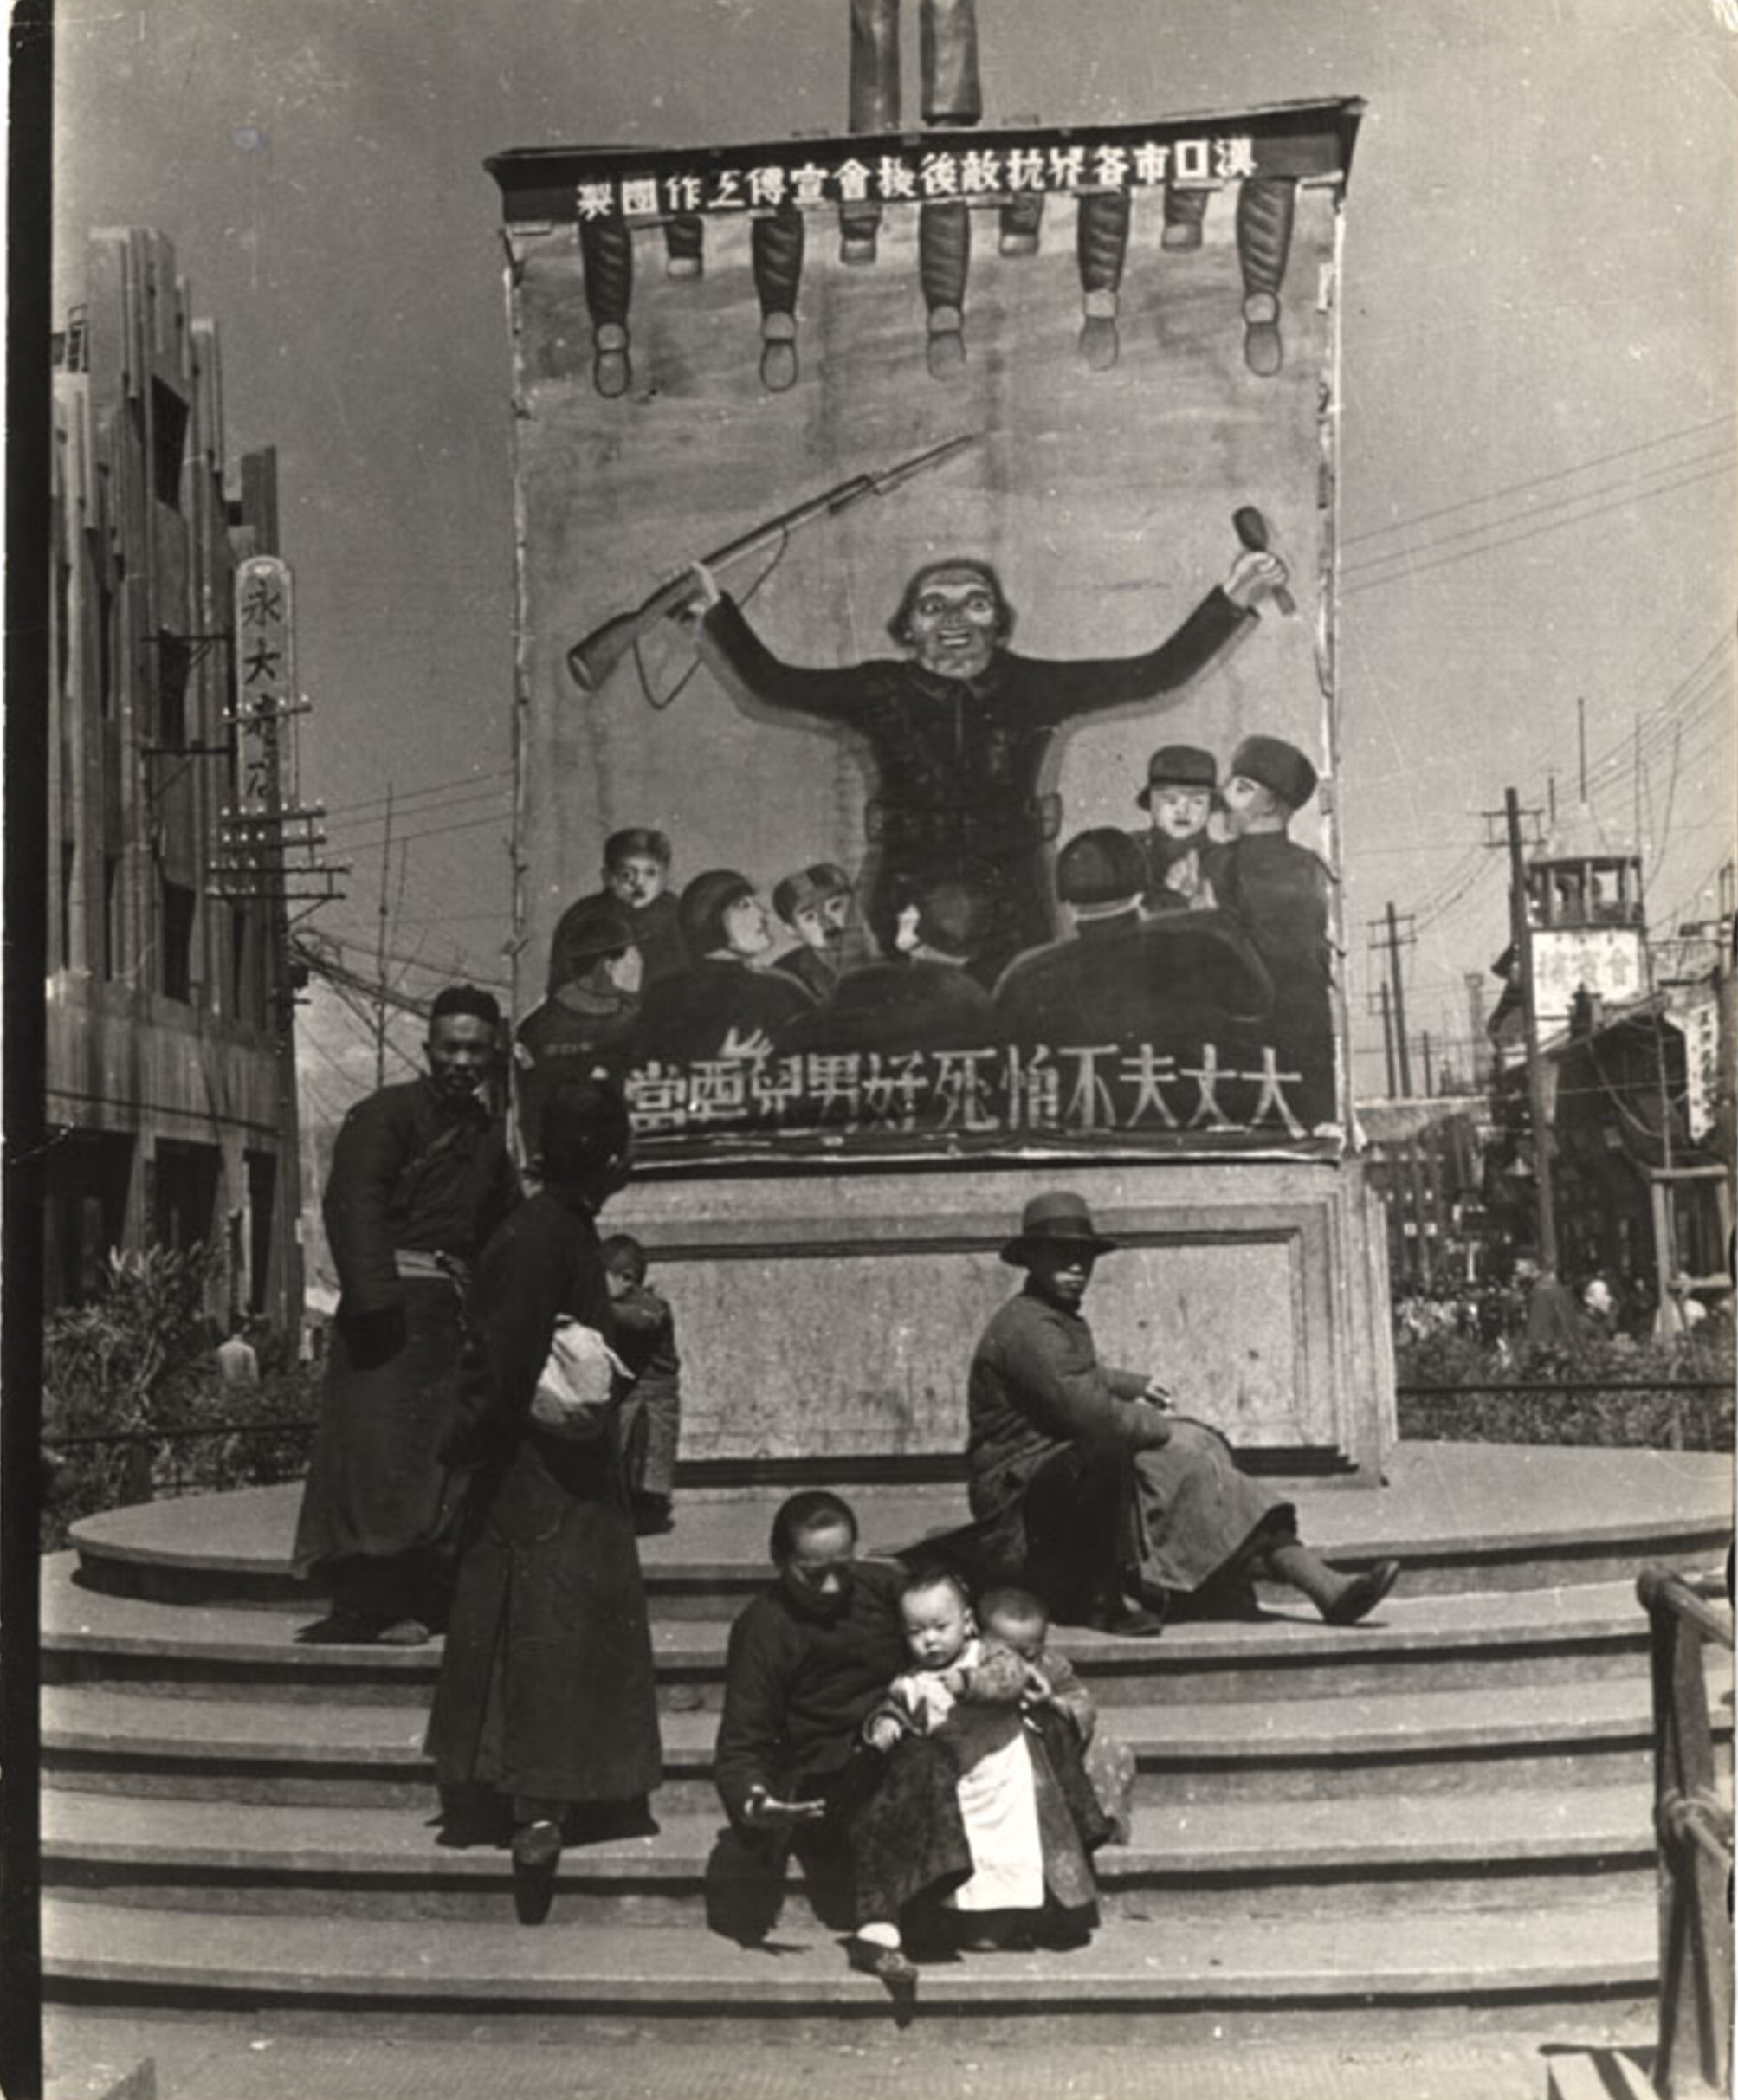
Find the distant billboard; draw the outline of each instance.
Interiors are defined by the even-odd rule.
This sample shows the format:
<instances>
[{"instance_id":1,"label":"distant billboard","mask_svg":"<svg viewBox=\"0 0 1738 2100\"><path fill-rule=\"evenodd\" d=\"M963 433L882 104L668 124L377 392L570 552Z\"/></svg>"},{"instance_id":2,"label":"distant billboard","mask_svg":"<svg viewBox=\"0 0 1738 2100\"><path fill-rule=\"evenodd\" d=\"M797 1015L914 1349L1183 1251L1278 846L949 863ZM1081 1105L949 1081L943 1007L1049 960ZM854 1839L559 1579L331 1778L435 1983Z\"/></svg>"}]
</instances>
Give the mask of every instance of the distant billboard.
<instances>
[{"instance_id":1,"label":"distant billboard","mask_svg":"<svg viewBox=\"0 0 1738 2100\"><path fill-rule=\"evenodd\" d=\"M520 578L516 1019L521 1120L530 1143L541 1093L564 1072L600 1068L621 1078L646 1153L676 1159L849 1153L1334 1150L1341 1133L1332 643L1339 229L1358 105L1339 102L1099 129L940 132L709 149L514 152L496 158L510 250Z\"/></svg>"}]
</instances>

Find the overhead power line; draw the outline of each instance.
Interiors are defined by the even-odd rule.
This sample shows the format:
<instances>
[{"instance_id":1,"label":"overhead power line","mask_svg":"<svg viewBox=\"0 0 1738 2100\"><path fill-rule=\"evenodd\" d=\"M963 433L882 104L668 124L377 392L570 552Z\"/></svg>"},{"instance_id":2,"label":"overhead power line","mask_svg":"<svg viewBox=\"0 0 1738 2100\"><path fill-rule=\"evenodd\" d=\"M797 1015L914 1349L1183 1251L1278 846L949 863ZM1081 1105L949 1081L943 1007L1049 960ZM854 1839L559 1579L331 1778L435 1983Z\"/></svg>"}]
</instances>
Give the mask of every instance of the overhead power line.
<instances>
[{"instance_id":1,"label":"overhead power line","mask_svg":"<svg viewBox=\"0 0 1738 2100\"><path fill-rule=\"evenodd\" d=\"M1637 488L1626 494L1593 504L1571 516L1554 519L1450 552L1435 552L1418 559L1409 550L1396 550L1392 554L1378 557L1349 575L1341 586L1344 595L1422 576L1482 554L1497 552L1598 518L1621 508L1731 473L1735 462L1730 458L1720 465L1648 488ZM1502 520L1491 528L1492 533L1502 531ZM1369 573L1379 567L1384 573Z\"/></svg>"},{"instance_id":2,"label":"overhead power line","mask_svg":"<svg viewBox=\"0 0 1738 2100\"><path fill-rule=\"evenodd\" d=\"M1738 412L1730 412L1612 452L1594 456L1574 466L1504 486L1501 488L1347 536L1341 544L1348 548L1393 533L1400 532L1513 495L1522 494L1533 488L1547 486L1712 430L1725 427L1738 419Z\"/></svg>"}]
</instances>

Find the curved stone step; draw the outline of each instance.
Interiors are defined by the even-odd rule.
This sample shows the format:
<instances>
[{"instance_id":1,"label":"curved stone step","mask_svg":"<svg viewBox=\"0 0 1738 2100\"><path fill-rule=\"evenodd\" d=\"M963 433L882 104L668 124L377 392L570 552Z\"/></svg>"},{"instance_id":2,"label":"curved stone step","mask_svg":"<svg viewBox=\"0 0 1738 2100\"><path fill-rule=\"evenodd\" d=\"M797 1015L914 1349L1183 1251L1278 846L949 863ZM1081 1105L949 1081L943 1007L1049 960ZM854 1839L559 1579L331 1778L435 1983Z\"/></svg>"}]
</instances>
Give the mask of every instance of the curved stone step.
<instances>
[{"instance_id":1,"label":"curved stone step","mask_svg":"<svg viewBox=\"0 0 1738 2100\"><path fill-rule=\"evenodd\" d=\"M1374 1490L1295 1482L1308 1536L1351 1567L1392 1556L1404 1560L1412 1594L1482 1587L1533 1587L1618 1577L1645 1560L1711 1565L1722 1554L1733 1531L1729 1470L1718 1455L1490 1445L1405 1444L1390 1453L1387 1483ZM288 1560L300 1489L294 1483L113 1510L81 1520L72 1534L88 1584L112 1593L191 1604L252 1604L313 1611L315 1593L293 1575ZM766 1531L778 1492L711 1489L684 1495L674 1533L641 1541L648 1588L662 1616L727 1617L766 1579ZM905 1548L967 1519L963 1488L867 1485L850 1490L869 1550Z\"/></svg>"},{"instance_id":2,"label":"curved stone step","mask_svg":"<svg viewBox=\"0 0 1738 2100\"><path fill-rule=\"evenodd\" d=\"M1477 1793L1492 1785L1598 1785L1645 1779L1651 1765L1652 1728L1649 1682L1641 1674L1594 1683L1519 1685L1497 1703L1476 1690L1273 1702L1253 1712L1233 1703L1146 1703L1119 1706L1104 1723L1136 1754L1139 1799L1200 1801L1259 1793L1270 1801L1389 1791ZM215 1703L87 1684L48 1688L42 1696L42 1768L63 1790L242 1801L369 1806L415 1805L432 1799L433 1771L423 1754L423 1712L407 1703L337 1703L315 1713L307 1702L238 1698ZM709 1772L718 1715L704 1710L666 1714L662 1720L666 1776L658 1803L674 1812L710 1812L715 1800ZM1710 1689L1715 1730L1728 1743L1732 1728L1731 1670L1728 1658L1710 1657Z\"/></svg>"},{"instance_id":3,"label":"curved stone step","mask_svg":"<svg viewBox=\"0 0 1738 2100\"><path fill-rule=\"evenodd\" d=\"M597 2022L629 2022L649 2038L700 2033L772 2045L814 2032L834 2040L890 2033L890 2007L882 1986L847 1969L837 1939L799 1919L781 1924L773 1950L744 1948L703 1931L630 1933L569 1919L529 1931L511 1922L148 1913L134 1907L48 1899L44 1904L45 1985L51 2001L226 2010L239 2016L275 2007L339 2013L362 2021L410 2013L423 2034L489 2016L540 2016L551 2035L580 2043ZM1580 1904L1503 1913L1403 1909L1366 1919L1273 1918L1109 1920L1088 1948L1064 1954L982 1955L923 1968L917 2017L952 2039L1010 2037L1010 2021L1086 2023L1130 2041L1235 2041L1245 2032L1454 2033L1559 2019L1596 2019L1654 1990L1657 1925L1651 1898L1589 1909Z\"/></svg>"},{"instance_id":4,"label":"curved stone step","mask_svg":"<svg viewBox=\"0 0 1738 2100\"><path fill-rule=\"evenodd\" d=\"M1162 1695L1187 1702L1283 1699L1599 1679L1631 1674L1647 1646L1648 1625L1631 1580L1559 1588L1411 1596L1398 1589L1371 1619L1352 1629L1326 1626L1302 1605L1255 1622L1176 1624L1156 1640L1134 1640L1066 1628L1065 1647L1107 1708ZM307 1642L303 1624L287 1613L161 1604L93 1593L74 1581L74 1556L61 1554L43 1563L42 1669L45 1683L107 1682L208 1696L268 1696L336 1700L428 1699L439 1668L440 1641L408 1650ZM653 1643L664 1702L717 1703L727 1631L722 1622L672 1620L656 1624Z\"/></svg>"},{"instance_id":5,"label":"curved stone step","mask_svg":"<svg viewBox=\"0 0 1738 2100\"><path fill-rule=\"evenodd\" d=\"M1650 1789L1642 1784L1599 1788L1485 1790L1474 1806L1431 1795L1289 1802L1280 1814L1263 1799L1208 1804L1147 1802L1137 1807L1130 1845L1104 1847L1095 1864L1102 1909L1123 1917L1276 1914L1304 1899L1309 1916L1359 1915L1422 1904L1438 1910L1642 1897L1653 1887L1656 1859ZM43 1884L67 1895L83 1890L158 1909L475 1917L511 1914L512 1864L501 1846L444 1847L438 1842L431 1803L417 1808L262 1806L49 1792L43 1796ZM623 1927L701 1924L708 1854L722 1825L719 1814L673 1815L658 1806L656 1835L569 1847L561 1861L555 1898L564 1922L617 1916ZM801 1902L803 1876L791 1866L792 1903Z\"/></svg>"}]
</instances>

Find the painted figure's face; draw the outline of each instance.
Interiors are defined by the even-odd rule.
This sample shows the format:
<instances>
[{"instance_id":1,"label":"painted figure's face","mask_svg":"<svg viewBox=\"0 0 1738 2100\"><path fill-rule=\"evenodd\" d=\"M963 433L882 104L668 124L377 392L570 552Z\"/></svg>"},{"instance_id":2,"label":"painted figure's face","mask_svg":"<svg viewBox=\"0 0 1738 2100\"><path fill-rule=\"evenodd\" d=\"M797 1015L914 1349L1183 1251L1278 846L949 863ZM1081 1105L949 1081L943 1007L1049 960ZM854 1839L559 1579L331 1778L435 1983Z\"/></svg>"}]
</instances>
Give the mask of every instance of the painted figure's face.
<instances>
[{"instance_id":1,"label":"painted figure's face","mask_svg":"<svg viewBox=\"0 0 1738 2100\"><path fill-rule=\"evenodd\" d=\"M1269 789L1244 776L1235 775L1227 784L1224 791L1224 798L1227 807L1228 827L1234 837L1244 832L1254 820L1271 815L1278 809L1277 799Z\"/></svg>"},{"instance_id":2,"label":"painted figure's face","mask_svg":"<svg viewBox=\"0 0 1738 2100\"><path fill-rule=\"evenodd\" d=\"M901 1609L908 1650L913 1660L926 1670L943 1670L957 1659L972 1631L970 1613L950 1583L909 1593L902 1601Z\"/></svg>"},{"instance_id":3,"label":"painted figure's face","mask_svg":"<svg viewBox=\"0 0 1738 2100\"><path fill-rule=\"evenodd\" d=\"M985 1618L985 1629L987 1634L1013 1652L1029 1660L1036 1659L1043 1649L1047 1631L1046 1621L1041 1617L1030 1614L1005 1612Z\"/></svg>"},{"instance_id":4,"label":"painted figure's face","mask_svg":"<svg viewBox=\"0 0 1738 2100\"><path fill-rule=\"evenodd\" d=\"M1160 786L1151 791L1149 812L1153 826L1166 836L1179 841L1193 837L1205 830L1211 804L1210 792L1175 786Z\"/></svg>"},{"instance_id":5,"label":"painted figure's face","mask_svg":"<svg viewBox=\"0 0 1738 2100\"><path fill-rule=\"evenodd\" d=\"M950 678L968 680L982 674L989 666L998 645L998 610L995 593L981 574L969 568L941 569L927 578L908 617L915 660L925 670Z\"/></svg>"},{"instance_id":6,"label":"painted figure's face","mask_svg":"<svg viewBox=\"0 0 1738 2100\"><path fill-rule=\"evenodd\" d=\"M496 1032L494 1025L478 1015L445 1014L434 1020L424 1048L431 1076L437 1089L447 1098L462 1102L477 1091L496 1054Z\"/></svg>"},{"instance_id":7,"label":"painted figure's face","mask_svg":"<svg viewBox=\"0 0 1738 2100\"><path fill-rule=\"evenodd\" d=\"M1064 1307L1077 1307L1089 1286L1097 1257L1090 1247L1076 1247L1060 1243L1031 1250L1027 1260L1029 1273L1043 1295Z\"/></svg>"},{"instance_id":8,"label":"painted figure's face","mask_svg":"<svg viewBox=\"0 0 1738 2100\"><path fill-rule=\"evenodd\" d=\"M800 905L794 914L793 926L799 939L804 945L819 951L835 949L841 944L843 935L843 924L830 914L830 907L836 900L829 900Z\"/></svg>"},{"instance_id":9,"label":"painted figure's face","mask_svg":"<svg viewBox=\"0 0 1738 2100\"><path fill-rule=\"evenodd\" d=\"M895 933L895 947L901 953L911 953L919 945L919 929L921 915L921 907L915 901L903 906L898 913Z\"/></svg>"},{"instance_id":10,"label":"painted figure's face","mask_svg":"<svg viewBox=\"0 0 1738 2100\"><path fill-rule=\"evenodd\" d=\"M663 893L668 872L661 861L653 856L627 855L610 865L604 871L605 886L615 896L632 908L643 908Z\"/></svg>"},{"instance_id":11,"label":"painted figure's face","mask_svg":"<svg viewBox=\"0 0 1738 2100\"><path fill-rule=\"evenodd\" d=\"M637 993L643 980L643 956L638 946L630 946L615 955L606 958L603 965L604 974L611 988L619 992L630 995Z\"/></svg>"},{"instance_id":12,"label":"painted figure's face","mask_svg":"<svg viewBox=\"0 0 1738 2100\"><path fill-rule=\"evenodd\" d=\"M842 937L850 926L853 910L853 900L850 894L840 890L824 899L821 907L827 927Z\"/></svg>"},{"instance_id":13,"label":"painted figure's face","mask_svg":"<svg viewBox=\"0 0 1738 2100\"><path fill-rule=\"evenodd\" d=\"M781 1563L780 1571L784 1585L812 1610L818 1607L828 1616L841 1616L850 1603L856 1539L851 1527L834 1518L798 1534L791 1555Z\"/></svg>"},{"instance_id":14,"label":"painted figure's face","mask_svg":"<svg viewBox=\"0 0 1738 2100\"><path fill-rule=\"evenodd\" d=\"M606 1282L610 1298L613 1301L622 1299L636 1288L636 1279L630 1268L606 1268Z\"/></svg>"},{"instance_id":15,"label":"painted figure's face","mask_svg":"<svg viewBox=\"0 0 1738 2100\"><path fill-rule=\"evenodd\" d=\"M1584 1293L1584 1302L1589 1310L1602 1317L1612 1311L1613 1302L1609 1289L1603 1280L1595 1278L1589 1283Z\"/></svg>"},{"instance_id":16,"label":"painted figure's face","mask_svg":"<svg viewBox=\"0 0 1738 2100\"><path fill-rule=\"evenodd\" d=\"M772 943L772 932L766 908L759 896L750 892L727 908L722 917L726 945L736 955L750 957L764 953Z\"/></svg>"}]
</instances>

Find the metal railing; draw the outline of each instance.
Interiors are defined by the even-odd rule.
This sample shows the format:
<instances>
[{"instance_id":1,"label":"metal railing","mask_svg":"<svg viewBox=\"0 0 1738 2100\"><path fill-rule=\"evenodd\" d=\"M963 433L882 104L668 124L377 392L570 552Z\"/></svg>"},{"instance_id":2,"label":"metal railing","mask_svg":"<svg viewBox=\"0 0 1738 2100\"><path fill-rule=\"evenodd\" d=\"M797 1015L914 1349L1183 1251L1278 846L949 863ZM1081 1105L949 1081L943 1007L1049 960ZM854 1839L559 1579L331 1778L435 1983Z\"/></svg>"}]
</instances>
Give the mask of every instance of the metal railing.
<instances>
[{"instance_id":1,"label":"metal railing","mask_svg":"<svg viewBox=\"0 0 1738 2100\"><path fill-rule=\"evenodd\" d=\"M82 1431L44 1438L48 1450L69 1457L81 1451L126 1453L126 1500L168 1499L213 1487L212 1472L257 1470L244 1464L241 1453L257 1451L272 1438L294 1447L294 1463L271 1468L274 1478L293 1478L306 1464L316 1426L314 1418L307 1417L159 1428ZM207 1454L204 1463L185 1454L204 1445Z\"/></svg>"},{"instance_id":2,"label":"metal railing","mask_svg":"<svg viewBox=\"0 0 1738 2100\"><path fill-rule=\"evenodd\" d=\"M1702 1649L1710 1641L1728 1651L1735 1637L1731 1606L1715 1606L1726 1586L1717 1576L1692 1582L1666 1567L1649 1567L1638 1579L1637 1592L1651 1619L1660 1955L1658 2040L1652 2079L1664 2100L1701 2100L1730 2091L1734 2006L1734 1940L1731 1903L1735 1821L1728 1792L1720 1787L1710 1724Z\"/></svg>"}]
</instances>

